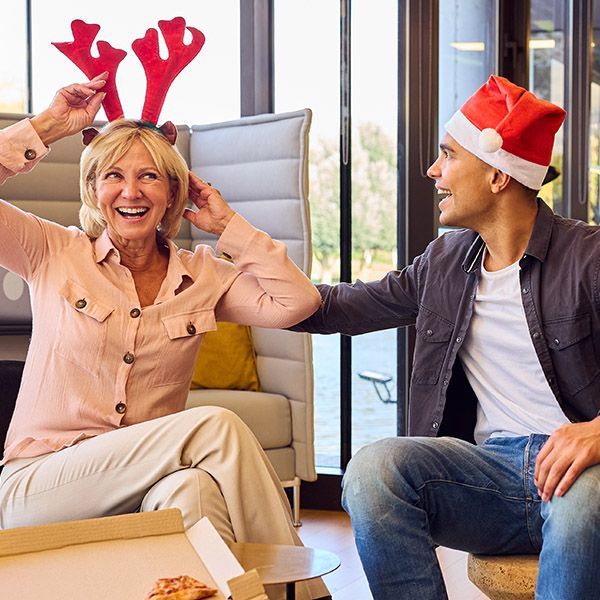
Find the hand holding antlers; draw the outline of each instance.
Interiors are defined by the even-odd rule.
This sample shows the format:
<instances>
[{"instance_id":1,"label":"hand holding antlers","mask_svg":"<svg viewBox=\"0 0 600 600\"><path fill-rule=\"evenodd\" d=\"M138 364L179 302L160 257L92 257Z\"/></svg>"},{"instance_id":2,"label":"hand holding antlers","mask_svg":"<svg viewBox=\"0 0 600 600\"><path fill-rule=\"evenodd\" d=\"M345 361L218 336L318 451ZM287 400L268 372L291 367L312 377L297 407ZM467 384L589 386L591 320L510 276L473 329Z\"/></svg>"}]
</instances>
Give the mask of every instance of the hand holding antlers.
<instances>
[{"instance_id":1,"label":"hand holding antlers","mask_svg":"<svg viewBox=\"0 0 600 600\"><path fill-rule=\"evenodd\" d=\"M100 108L105 95L101 90L105 85L108 73L104 71L86 83L70 85L60 89L56 94L48 109L31 119L31 123L45 145L49 145L59 139L77 133L92 123Z\"/></svg>"}]
</instances>

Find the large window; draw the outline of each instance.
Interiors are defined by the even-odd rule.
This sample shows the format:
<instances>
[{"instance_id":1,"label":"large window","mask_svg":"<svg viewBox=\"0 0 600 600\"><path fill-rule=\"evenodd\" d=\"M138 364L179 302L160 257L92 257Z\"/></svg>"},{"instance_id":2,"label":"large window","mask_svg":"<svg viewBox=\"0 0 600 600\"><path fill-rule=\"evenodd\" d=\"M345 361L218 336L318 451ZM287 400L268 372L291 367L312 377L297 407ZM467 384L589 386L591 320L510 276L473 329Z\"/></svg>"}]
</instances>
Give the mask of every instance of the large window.
<instances>
[{"instance_id":1,"label":"large window","mask_svg":"<svg viewBox=\"0 0 600 600\"><path fill-rule=\"evenodd\" d=\"M352 23L352 71L351 86L352 122L352 278L367 281L378 279L395 268L397 260L397 174L397 123L398 23L397 4L393 2L373 2L369 0L352 0ZM365 444L396 434L396 329L362 335L352 339L352 453Z\"/></svg>"},{"instance_id":2,"label":"large window","mask_svg":"<svg viewBox=\"0 0 600 600\"><path fill-rule=\"evenodd\" d=\"M140 116L145 94L146 81L142 65L131 49L131 43L144 35L148 28L157 28L158 21L178 16L184 17L188 25L198 28L206 35L206 42L200 54L176 79L167 98L160 117L180 123L197 124L238 118L240 114L240 73L239 0L179 0L175 9L161 2L129 3L119 0L105 0L99 3L79 3L74 13L72 2L32 0L33 46L32 50L33 112L39 111L47 106L57 88L70 82L82 80L82 72L57 50L51 46L51 42L72 40L70 25L72 19L79 18L89 23L99 24L101 28L96 40L101 39L129 53L119 67L117 78L119 93L126 116L136 118ZM168 55L163 40L159 33L161 54ZM10 34L11 28L5 25L3 35Z\"/></svg>"},{"instance_id":3,"label":"large window","mask_svg":"<svg viewBox=\"0 0 600 600\"><path fill-rule=\"evenodd\" d=\"M351 92L352 142L349 154L340 145L340 3L317 0L275 0L275 108L277 112L309 106L314 112L310 156L310 196L313 237L313 280L318 283L336 283L340 277L340 161L351 155L352 279L374 280L395 267L396 259L397 7L396 3L374 3L367 0L351 0ZM365 335L352 339L352 376L352 452L368 442L396 434L396 391L394 377L396 370L395 330ZM340 467L340 338L335 336L313 336L315 377L315 433L317 466ZM384 401L380 401L375 384L379 386ZM390 380L383 384L374 382L382 377Z\"/></svg>"},{"instance_id":4,"label":"large window","mask_svg":"<svg viewBox=\"0 0 600 600\"><path fill-rule=\"evenodd\" d=\"M340 244L339 231L340 209L339 128L340 50L340 22L339 3L319 0L274 0L274 19L275 112L282 112L308 107L313 111L310 141L309 191L313 249L313 280L318 283L337 283L340 277ZM339 335L324 336L314 335L313 340L315 383L315 411L316 461L319 466L339 467L340 447L340 348Z\"/></svg>"}]
</instances>

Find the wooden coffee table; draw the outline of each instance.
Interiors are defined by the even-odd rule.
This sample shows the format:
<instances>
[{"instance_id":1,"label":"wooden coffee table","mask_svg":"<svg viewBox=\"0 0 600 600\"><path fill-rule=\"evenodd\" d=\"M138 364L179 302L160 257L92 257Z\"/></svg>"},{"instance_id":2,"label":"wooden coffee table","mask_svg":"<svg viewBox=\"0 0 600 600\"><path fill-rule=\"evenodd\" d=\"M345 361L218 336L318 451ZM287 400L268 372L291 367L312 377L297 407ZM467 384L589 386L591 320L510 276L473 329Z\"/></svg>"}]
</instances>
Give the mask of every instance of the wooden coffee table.
<instances>
[{"instance_id":1,"label":"wooden coffee table","mask_svg":"<svg viewBox=\"0 0 600 600\"><path fill-rule=\"evenodd\" d=\"M295 600L295 583L324 575L336 569L341 564L338 556L328 551L300 546L250 543L233 543L229 545L232 552L245 570L257 569L264 585L277 584L286 584L286 600Z\"/></svg>"}]
</instances>

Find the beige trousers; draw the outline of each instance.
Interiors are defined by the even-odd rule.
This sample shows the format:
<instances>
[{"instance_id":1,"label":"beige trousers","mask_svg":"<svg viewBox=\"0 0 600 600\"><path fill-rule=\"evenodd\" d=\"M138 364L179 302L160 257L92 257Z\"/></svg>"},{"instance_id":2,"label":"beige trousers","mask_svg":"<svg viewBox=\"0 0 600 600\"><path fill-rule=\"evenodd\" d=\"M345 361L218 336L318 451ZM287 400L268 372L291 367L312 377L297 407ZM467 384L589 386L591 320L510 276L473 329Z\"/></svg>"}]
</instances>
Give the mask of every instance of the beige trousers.
<instances>
[{"instance_id":1,"label":"beige trousers","mask_svg":"<svg viewBox=\"0 0 600 600\"><path fill-rule=\"evenodd\" d=\"M253 434L233 412L218 407L199 407L102 434L57 452L34 458L13 460L6 465L0 476L0 525L2 529L61 521L85 519L125 513L177 507L182 511L185 528L189 528L203 516L208 516L225 541L302 545L291 523L290 507L277 475ZM325 586L318 580L298 590L298 598L318 597L327 594ZM279 596L279 590L270 590L269 595L274 598Z\"/></svg>"}]
</instances>

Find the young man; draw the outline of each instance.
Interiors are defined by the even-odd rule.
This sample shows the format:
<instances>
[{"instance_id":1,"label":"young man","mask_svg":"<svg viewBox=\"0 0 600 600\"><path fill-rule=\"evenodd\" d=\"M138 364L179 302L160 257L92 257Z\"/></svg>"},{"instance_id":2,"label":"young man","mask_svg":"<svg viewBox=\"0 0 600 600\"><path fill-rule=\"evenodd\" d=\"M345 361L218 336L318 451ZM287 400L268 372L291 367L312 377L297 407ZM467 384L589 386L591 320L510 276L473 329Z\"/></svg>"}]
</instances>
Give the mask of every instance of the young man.
<instances>
[{"instance_id":1,"label":"young man","mask_svg":"<svg viewBox=\"0 0 600 600\"><path fill-rule=\"evenodd\" d=\"M443 198L439 204L442 225L465 228L440 236L409 266L376 282L320 286L323 303L318 312L295 328L309 332L353 334L415 324L417 333L412 379L408 437L384 439L360 450L350 463L344 479L343 502L352 519L357 545L375 600L439 600L447 597L435 552L436 544L487 554L541 553L536 599L600 598L600 260L600 229L555 215L537 196L550 162L554 137L564 118L564 111L500 77L491 77L446 124L440 155L427 171Z\"/></svg>"}]
</instances>

